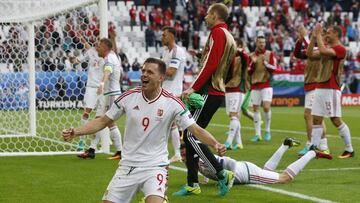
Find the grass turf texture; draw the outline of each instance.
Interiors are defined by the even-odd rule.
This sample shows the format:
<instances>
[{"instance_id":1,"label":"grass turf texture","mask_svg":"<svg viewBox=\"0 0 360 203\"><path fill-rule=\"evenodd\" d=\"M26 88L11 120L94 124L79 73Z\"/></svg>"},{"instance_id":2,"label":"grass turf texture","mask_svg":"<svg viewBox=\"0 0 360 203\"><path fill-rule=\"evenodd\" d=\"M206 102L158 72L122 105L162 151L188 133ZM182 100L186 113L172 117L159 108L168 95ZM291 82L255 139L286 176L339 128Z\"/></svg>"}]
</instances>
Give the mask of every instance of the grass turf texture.
<instances>
[{"instance_id":1,"label":"grass turf texture","mask_svg":"<svg viewBox=\"0 0 360 203\"><path fill-rule=\"evenodd\" d=\"M85 160L79 159L73 155L29 157L0 157L0 202L100 202L102 196L117 167L117 161L106 160L107 155L98 154L94 160ZM291 184L279 185L267 185L271 187L337 202L357 202L360 198L360 172L360 161L359 156L349 159L340 159L336 158L343 150L343 144L336 129L326 120L328 134L330 135L328 139L330 149L335 158L331 160L312 160ZM285 137L293 137L305 142L306 138L302 112L304 108L298 107L286 108L274 106L272 120L272 140L268 142L251 143L249 139L254 133L251 121L242 117L242 136L244 149L236 151L228 151L227 155L239 159L253 162L261 167L277 148ZM186 173L170 169L168 194L170 202L306 202L310 201L281 194L239 185L234 186L230 193L224 197L218 197L215 182L211 181L206 185L201 185L202 193L198 196L172 198L170 194L176 191L186 182ZM344 120L350 128L352 134L355 151L359 149L360 142L359 107L345 107L343 110ZM213 118L211 123L207 129L221 141L225 142L228 122L224 109L220 109ZM298 148L292 148L284 156L277 169L282 170L289 164L297 159L297 151L301 149L302 145ZM316 170L329 168L355 168L351 170L340 170L322 171ZM123 132L124 117L118 123ZM143 194L138 194L133 202L138 202ZM275 131L279 130L300 131L289 133ZM176 163L177 167L185 167L182 163ZM53 134L60 136L60 132ZM169 148L173 147L169 141Z\"/></svg>"}]
</instances>

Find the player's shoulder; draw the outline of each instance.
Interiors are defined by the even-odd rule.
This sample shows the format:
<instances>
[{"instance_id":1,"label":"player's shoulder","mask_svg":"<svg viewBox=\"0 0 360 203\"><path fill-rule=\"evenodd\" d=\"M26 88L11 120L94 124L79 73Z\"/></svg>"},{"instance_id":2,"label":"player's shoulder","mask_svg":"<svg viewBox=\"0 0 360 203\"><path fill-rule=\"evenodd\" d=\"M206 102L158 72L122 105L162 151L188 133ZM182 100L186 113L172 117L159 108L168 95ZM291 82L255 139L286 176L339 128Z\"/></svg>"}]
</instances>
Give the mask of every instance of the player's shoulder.
<instances>
[{"instance_id":1,"label":"player's shoulder","mask_svg":"<svg viewBox=\"0 0 360 203\"><path fill-rule=\"evenodd\" d=\"M178 105L184 109L186 108L184 104L181 100L181 99L177 97L172 93L164 89L162 89L162 93L161 93L164 98L166 98L167 102L170 102L174 104L174 105Z\"/></svg>"},{"instance_id":2,"label":"player's shoulder","mask_svg":"<svg viewBox=\"0 0 360 203\"><path fill-rule=\"evenodd\" d=\"M332 47L333 50L335 51L338 58L344 58L346 54L346 49L343 45L339 44L337 45Z\"/></svg>"},{"instance_id":3,"label":"player's shoulder","mask_svg":"<svg viewBox=\"0 0 360 203\"><path fill-rule=\"evenodd\" d=\"M119 63L119 59L115 52L111 51L106 58L106 60L108 63L112 63L115 64Z\"/></svg>"},{"instance_id":4,"label":"player's shoulder","mask_svg":"<svg viewBox=\"0 0 360 203\"><path fill-rule=\"evenodd\" d=\"M116 102L118 102L125 99L136 96L137 94L141 94L141 87L137 87L126 91L119 96L115 101Z\"/></svg>"}]
</instances>

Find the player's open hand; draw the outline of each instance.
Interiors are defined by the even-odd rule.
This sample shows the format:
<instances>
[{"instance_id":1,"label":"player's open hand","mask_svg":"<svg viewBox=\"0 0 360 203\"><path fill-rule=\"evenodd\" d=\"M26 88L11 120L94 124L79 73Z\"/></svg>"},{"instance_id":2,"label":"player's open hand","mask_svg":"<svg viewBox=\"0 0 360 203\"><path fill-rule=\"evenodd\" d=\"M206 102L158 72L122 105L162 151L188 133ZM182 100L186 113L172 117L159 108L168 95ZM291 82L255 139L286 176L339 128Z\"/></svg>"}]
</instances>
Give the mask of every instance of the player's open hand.
<instances>
[{"instance_id":1,"label":"player's open hand","mask_svg":"<svg viewBox=\"0 0 360 203\"><path fill-rule=\"evenodd\" d=\"M217 143L214 147L217 152L219 156L224 156L226 152L226 148L224 144Z\"/></svg>"},{"instance_id":2,"label":"player's open hand","mask_svg":"<svg viewBox=\"0 0 360 203\"><path fill-rule=\"evenodd\" d=\"M184 91L181 95L181 99L184 101L189 99L190 93L191 95L194 91L194 89L190 88L188 88L188 89Z\"/></svg>"},{"instance_id":3,"label":"player's open hand","mask_svg":"<svg viewBox=\"0 0 360 203\"><path fill-rule=\"evenodd\" d=\"M65 141L71 141L75 136L74 129L72 128L68 129L64 129L62 132L62 135Z\"/></svg>"}]
</instances>

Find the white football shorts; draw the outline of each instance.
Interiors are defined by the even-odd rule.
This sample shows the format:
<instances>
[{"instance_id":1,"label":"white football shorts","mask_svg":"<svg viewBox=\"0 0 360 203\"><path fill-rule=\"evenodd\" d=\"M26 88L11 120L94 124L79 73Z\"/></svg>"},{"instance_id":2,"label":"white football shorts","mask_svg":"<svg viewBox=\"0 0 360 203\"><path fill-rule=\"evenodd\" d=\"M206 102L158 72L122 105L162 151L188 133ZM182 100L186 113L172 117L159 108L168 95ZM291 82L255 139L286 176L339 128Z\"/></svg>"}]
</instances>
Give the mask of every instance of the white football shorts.
<instances>
[{"instance_id":1,"label":"white football shorts","mask_svg":"<svg viewBox=\"0 0 360 203\"><path fill-rule=\"evenodd\" d=\"M268 87L268 88L261 89L257 89L251 90L251 101L253 105L255 105L260 106L262 101L266 101L270 102L272 101L273 93L273 89L272 87Z\"/></svg>"},{"instance_id":2,"label":"white football shorts","mask_svg":"<svg viewBox=\"0 0 360 203\"><path fill-rule=\"evenodd\" d=\"M314 98L315 94L315 90L310 90L312 91L307 91L305 94L305 102L304 107L308 109L312 109Z\"/></svg>"},{"instance_id":3,"label":"white football shorts","mask_svg":"<svg viewBox=\"0 0 360 203\"><path fill-rule=\"evenodd\" d=\"M228 92L230 93L225 93L225 99L226 109L226 113L229 114L231 112L240 112L240 109L244 99L244 94L240 92Z\"/></svg>"},{"instance_id":4,"label":"white football shorts","mask_svg":"<svg viewBox=\"0 0 360 203\"><path fill-rule=\"evenodd\" d=\"M96 109L96 116L102 116L104 113L104 96L102 95L97 95L97 89L99 88L90 87L86 87L86 90L83 101L84 107L85 108Z\"/></svg>"},{"instance_id":5,"label":"white football shorts","mask_svg":"<svg viewBox=\"0 0 360 203\"><path fill-rule=\"evenodd\" d=\"M145 198L151 195L159 196L164 198L167 187L168 172L166 167L139 167L119 166L115 174L109 184L103 196L102 200L106 200L118 203L130 203L132 199L138 190L140 190L145 194Z\"/></svg>"},{"instance_id":6,"label":"white football shorts","mask_svg":"<svg viewBox=\"0 0 360 203\"><path fill-rule=\"evenodd\" d=\"M315 92L313 106L312 111L312 115L326 117L340 117L342 116L341 105L341 93L339 90L333 89L316 89Z\"/></svg>"}]
</instances>

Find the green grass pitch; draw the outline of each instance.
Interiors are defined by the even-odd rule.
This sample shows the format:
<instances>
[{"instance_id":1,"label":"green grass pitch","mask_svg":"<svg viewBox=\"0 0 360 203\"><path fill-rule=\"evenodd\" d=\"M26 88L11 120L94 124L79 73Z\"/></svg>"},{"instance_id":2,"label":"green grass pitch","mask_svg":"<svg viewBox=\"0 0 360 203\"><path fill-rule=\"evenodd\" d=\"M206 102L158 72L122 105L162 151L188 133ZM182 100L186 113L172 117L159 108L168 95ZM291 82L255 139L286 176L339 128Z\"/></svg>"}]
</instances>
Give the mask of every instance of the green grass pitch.
<instances>
[{"instance_id":1,"label":"green grass pitch","mask_svg":"<svg viewBox=\"0 0 360 203\"><path fill-rule=\"evenodd\" d=\"M107 155L97 154L95 160L85 160L79 159L73 155L49 156L0 157L0 201L5 203L12 202L40 203L45 202L100 202L103 194L118 165L117 161L107 160ZM326 119L329 146L334 158L333 160L312 160L292 183L280 185L266 185L271 188L303 195L312 198L318 198L335 202L360 202L360 161L359 156L349 159L341 159L335 158L343 151L343 145L336 128L332 126L330 122ZM293 137L305 142L305 126L303 116L303 107L273 107L272 112L272 140L268 142L251 143L249 140L254 132L252 123L246 117L241 119L244 149L236 151L228 151L227 155L240 160L251 161L261 167L277 148L285 137ZM170 202L178 203L205 202L287 202L312 202L308 200L275 192L242 185L235 185L227 196L218 198L215 182L211 181L206 185L201 185L202 193L197 196L181 197L175 198L170 195L179 189L186 181L186 172L170 169L168 194ZM360 107L343 107L343 118L350 128L354 149L359 153L360 139ZM207 129L221 142L225 142L227 127L229 120L225 114L224 109L220 109L215 115ZM297 159L297 152L302 146L298 148L292 148L285 154L277 169L282 170L289 164ZM133 202L138 203L142 196L138 194ZM123 131L123 117L118 123ZM176 163L176 167L185 167L182 163ZM61 136L59 131L56 136ZM171 141L168 145L171 149Z\"/></svg>"}]
</instances>

